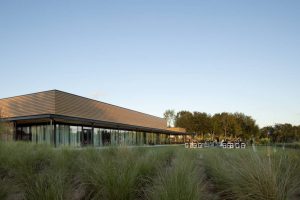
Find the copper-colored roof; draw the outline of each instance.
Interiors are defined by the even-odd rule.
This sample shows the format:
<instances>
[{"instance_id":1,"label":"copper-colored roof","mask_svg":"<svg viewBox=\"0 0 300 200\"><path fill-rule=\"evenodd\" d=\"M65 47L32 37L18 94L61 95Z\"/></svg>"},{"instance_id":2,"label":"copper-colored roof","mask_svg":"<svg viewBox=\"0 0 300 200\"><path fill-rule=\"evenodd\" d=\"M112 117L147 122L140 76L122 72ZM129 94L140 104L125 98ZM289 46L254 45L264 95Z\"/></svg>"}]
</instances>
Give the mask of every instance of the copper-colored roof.
<instances>
[{"instance_id":1,"label":"copper-colored roof","mask_svg":"<svg viewBox=\"0 0 300 200\"><path fill-rule=\"evenodd\" d=\"M165 119L146 114L128 109L90 99L57 90L48 91L25 95L2 99L0 99L0 108L2 111L2 117L9 118L37 115L48 114L52 114L96 120L117 123L160 129L167 129L167 124Z\"/></svg>"}]
</instances>

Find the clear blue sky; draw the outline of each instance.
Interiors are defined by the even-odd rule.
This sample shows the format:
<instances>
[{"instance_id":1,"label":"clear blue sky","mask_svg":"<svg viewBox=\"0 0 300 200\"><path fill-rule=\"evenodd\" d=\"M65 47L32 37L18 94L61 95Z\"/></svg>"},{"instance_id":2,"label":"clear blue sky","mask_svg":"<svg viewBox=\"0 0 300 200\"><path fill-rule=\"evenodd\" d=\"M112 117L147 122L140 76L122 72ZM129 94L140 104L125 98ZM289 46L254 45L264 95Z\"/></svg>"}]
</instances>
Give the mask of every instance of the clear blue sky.
<instances>
[{"instance_id":1,"label":"clear blue sky","mask_svg":"<svg viewBox=\"0 0 300 200\"><path fill-rule=\"evenodd\" d=\"M162 0L78 1L44 1L0 0L0 67L1 71L0 98L52 89L58 89L159 116L167 109L199 111L213 114L219 112L242 112L255 118L260 126L286 122L300 125L300 0L293 0L255 0L243 1L239 0L181 1Z\"/></svg>"}]
</instances>

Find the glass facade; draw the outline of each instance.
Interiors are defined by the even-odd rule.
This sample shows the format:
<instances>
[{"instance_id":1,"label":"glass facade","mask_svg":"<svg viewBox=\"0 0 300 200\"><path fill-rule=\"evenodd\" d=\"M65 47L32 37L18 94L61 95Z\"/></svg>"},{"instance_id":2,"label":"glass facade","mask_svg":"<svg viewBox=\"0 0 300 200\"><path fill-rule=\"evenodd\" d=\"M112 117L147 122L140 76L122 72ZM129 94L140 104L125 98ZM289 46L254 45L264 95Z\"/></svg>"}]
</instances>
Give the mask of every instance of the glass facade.
<instances>
[{"instance_id":1,"label":"glass facade","mask_svg":"<svg viewBox=\"0 0 300 200\"><path fill-rule=\"evenodd\" d=\"M76 147L80 147L81 146L80 137L82 130L82 128L77 126L70 126L70 146Z\"/></svg>"},{"instance_id":2,"label":"glass facade","mask_svg":"<svg viewBox=\"0 0 300 200\"><path fill-rule=\"evenodd\" d=\"M96 127L91 127L61 124L57 124L53 125L42 125L22 126L18 126L16 130L16 140L25 140L33 142L31 143L44 144L51 144L57 146L69 146L73 147L90 146L99 147L112 145L113 146L126 145L124 146L139 145L147 145L168 144L172 142L172 138L167 134L157 133L153 133L137 131L119 130L102 128ZM179 140L176 142L183 142L183 136L177 136Z\"/></svg>"},{"instance_id":3,"label":"glass facade","mask_svg":"<svg viewBox=\"0 0 300 200\"><path fill-rule=\"evenodd\" d=\"M31 127L29 126L26 126L22 127L17 127L16 132L16 133L15 139L17 140L30 141L32 140L31 129L30 131Z\"/></svg>"},{"instance_id":4,"label":"glass facade","mask_svg":"<svg viewBox=\"0 0 300 200\"><path fill-rule=\"evenodd\" d=\"M94 128L93 133L93 144L96 148L97 147L103 146L102 139L102 132L100 128Z\"/></svg>"}]
</instances>

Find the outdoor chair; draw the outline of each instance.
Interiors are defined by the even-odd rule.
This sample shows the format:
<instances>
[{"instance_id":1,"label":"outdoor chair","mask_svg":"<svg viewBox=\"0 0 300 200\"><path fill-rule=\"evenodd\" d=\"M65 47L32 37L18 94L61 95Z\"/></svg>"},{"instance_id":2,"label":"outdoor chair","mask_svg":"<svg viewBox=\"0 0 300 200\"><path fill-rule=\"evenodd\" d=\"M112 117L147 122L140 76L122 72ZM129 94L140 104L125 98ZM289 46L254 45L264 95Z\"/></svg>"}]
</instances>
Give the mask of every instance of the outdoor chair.
<instances>
[{"instance_id":1,"label":"outdoor chair","mask_svg":"<svg viewBox=\"0 0 300 200\"><path fill-rule=\"evenodd\" d=\"M203 148L203 143L198 143L198 148Z\"/></svg>"},{"instance_id":2,"label":"outdoor chair","mask_svg":"<svg viewBox=\"0 0 300 200\"><path fill-rule=\"evenodd\" d=\"M235 148L234 147L233 143L227 143L227 148L231 149Z\"/></svg>"},{"instance_id":3,"label":"outdoor chair","mask_svg":"<svg viewBox=\"0 0 300 200\"><path fill-rule=\"evenodd\" d=\"M190 147L189 143L185 143L185 148L189 148Z\"/></svg>"},{"instance_id":4,"label":"outdoor chair","mask_svg":"<svg viewBox=\"0 0 300 200\"><path fill-rule=\"evenodd\" d=\"M223 148L227 148L227 143L222 143Z\"/></svg>"},{"instance_id":5,"label":"outdoor chair","mask_svg":"<svg viewBox=\"0 0 300 200\"><path fill-rule=\"evenodd\" d=\"M239 143L235 143L235 148L240 148L240 144Z\"/></svg>"},{"instance_id":6,"label":"outdoor chair","mask_svg":"<svg viewBox=\"0 0 300 200\"><path fill-rule=\"evenodd\" d=\"M245 143L241 143L241 148L245 149L246 148L246 144Z\"/></svg>"},{"instance_id":7,"label":"outdoor chair","mask_svg":"<svg viewBox=\"0 0 300 200\"><path fill-rule=\"evenodd\" d=\"M193 148L197 148L197 143L193 143Z\"/></svg>"}]
</instances>

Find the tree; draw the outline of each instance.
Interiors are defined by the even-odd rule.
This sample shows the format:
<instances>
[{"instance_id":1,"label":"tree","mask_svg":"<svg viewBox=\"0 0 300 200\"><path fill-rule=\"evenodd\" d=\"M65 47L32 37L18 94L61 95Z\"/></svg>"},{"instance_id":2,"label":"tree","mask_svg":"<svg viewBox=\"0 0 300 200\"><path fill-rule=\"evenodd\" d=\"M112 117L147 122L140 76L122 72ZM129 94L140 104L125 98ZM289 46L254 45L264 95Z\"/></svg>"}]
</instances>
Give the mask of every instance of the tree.
<instances>
[{"instance_id":1,"label":"tree","mask_svg":"<svg viewBox=\"0 0 300 200\"><path fill-rule=\"evenodd\" d=\"M223 133L222 127L221 124L221 115L219 114L215 114L211 119L211 124L212 124L210 132L215 136L219 138Z\"/></svg>"},{"instance_id":2,"label":"tree","mask_svg":"<svg viewBox=\"0 0 300 200\"><path fill-rule=\"evenodd\" d=\"M271 126L267 126L262 128L259 130L259 138L270 138L271 143L272 142L275 142L276 138L273 136L275 136L274 133L274 128Z\"/></svg>"},{"instance_id":3,"label":"tree","mask_svg":"<svg viewBox=\"0 0 300 200\"><path fill-rule=\"evenodd\" d=\"M167 126L170 127L173 125L174 125L174 121L176 116L175 114L175 110L169 109L164 112L164 117L167 121Z\"/></svg>"},{"instance_id":4,"label":"tree","mask_svg":"<svg viewBox=\"0 0 300 200\"><path fill-rule=\"evenodd\" d=\"M220 114L218 114L218 116L220 125L223 131L224 135L225 138L232 135L235 135L235 132L237 128L237 123L235 118L234 115L233 115L229 113L224 112Z\"/></svg>"},{"instance_id":5,"label":"tree","mask_svg":"<svg viewBox=\"0 0 300 200\"><path fill-rule=\"evenodd\" d=\"M187 132L194 132L195 129L193 121L193 114L191 112L187 111L181 111L176 114L175 122L175 126L178 127L185 128Z\"/></svg>"},{"instance_id":6,"label":"tree","mask_svg":"<svg viewBox=\"0 0 300 200\"><path fill-rule=\"evenodd\" d=\"M294 126L295 140L296 141L300 141L300 126Z\"/></svg>"},{"instance_id":7,"label":"tree","mask_svg":"<svg viewBox=\"0 0 300 200\"><path fill-rule=\"evenodd\" d=\"M276 124L274 128L275 130L274 129L274 133L276 136L276 142L292 142L294 137L293 126L291 124L287 124L287 123L285 124Z\"/></svg>"},{"instance_id":8,"label":"tree","mask_svg":"<svg viewBox=\"0 0 300 200\"><path fill-rule=\"evenodd\" d=\"M285 142L289 143L297 141L300 141L300 126L294 126L290 124L286 123L284 124L275 124L275 126L267 126L260 129L260 138L262 138L268 136L272 142Z\"/></svg>"},{"instance_id":9,"label":"tree","mask_svg":"<svg viewBox=\"0 0 300 200\"><path fill-rule=\"evenodd\" d=\"M194 132L195 132L202 135L202 139L203 138L205 134L210 133L212 124L211 121L211 116L204 112L194 112L193 115L193 122L192 120L193 126Z\"/></svg>"},{"instance_id":10,"label":"tree","mask_svg":"<svg viewBox=\"0 0 300 200\"><path fill-rule=\"evenodd\" d=\"M250 116L248 116L242 113L234 113L235 119L236 117L237 126L235 131L237 134L237 136L242 137L245 139L249 139L249 138L258 136L259 131L259 127L256 125L256 121Z\"/></svg>"}]
</instances>

